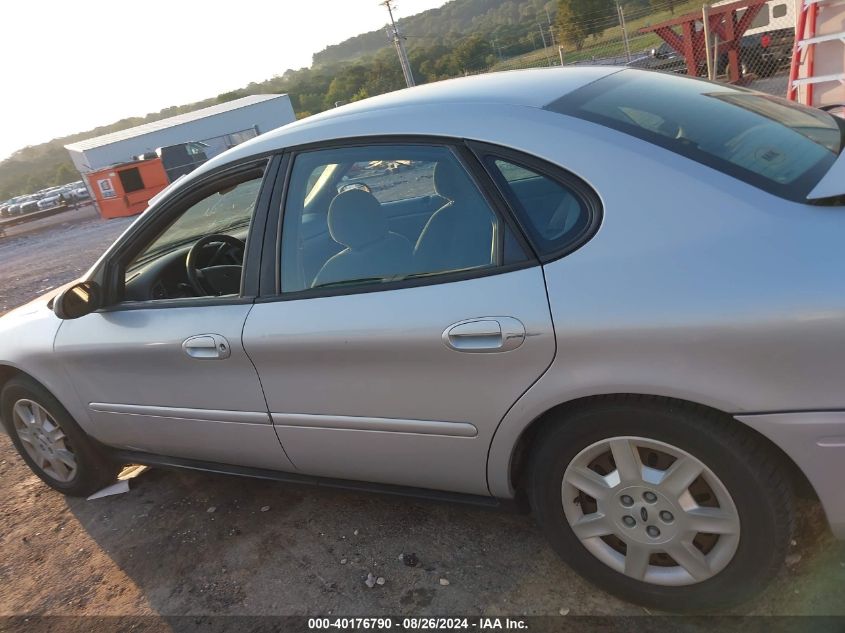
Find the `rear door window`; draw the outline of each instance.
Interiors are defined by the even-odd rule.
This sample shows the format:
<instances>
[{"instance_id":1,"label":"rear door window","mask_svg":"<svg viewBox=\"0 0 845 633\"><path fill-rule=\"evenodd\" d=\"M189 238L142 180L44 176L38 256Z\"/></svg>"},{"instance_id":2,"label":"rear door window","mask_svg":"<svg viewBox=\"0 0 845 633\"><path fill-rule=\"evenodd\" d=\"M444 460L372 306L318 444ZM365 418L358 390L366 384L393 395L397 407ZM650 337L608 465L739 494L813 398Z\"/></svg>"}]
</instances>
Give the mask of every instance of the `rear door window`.
<instances>
[{"instance_id":1,"label":"rear door window","mask_svg":"<svg viewBox=\"0 0 845 633\"><path fill-rule=\"evenodd\" d=\"M424 277L438 277L458 273L464 275L487 274L509 262L508 257L524 260L518 245L508 238L509 231L453 151L440 145L380 145L344 147L302 152L295 156L285 202L280 265L281 292L294 293L314 289L372 287Z\"/></svg>"}]
</instances>

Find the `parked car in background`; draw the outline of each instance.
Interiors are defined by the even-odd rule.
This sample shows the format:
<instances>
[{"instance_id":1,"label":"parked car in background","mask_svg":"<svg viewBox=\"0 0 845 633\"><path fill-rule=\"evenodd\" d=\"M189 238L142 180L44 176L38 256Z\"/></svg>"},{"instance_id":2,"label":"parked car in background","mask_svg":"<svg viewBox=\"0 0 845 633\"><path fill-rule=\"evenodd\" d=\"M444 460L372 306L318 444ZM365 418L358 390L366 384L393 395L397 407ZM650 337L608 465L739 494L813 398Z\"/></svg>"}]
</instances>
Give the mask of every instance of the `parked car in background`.
<instances>
[{"instance_id":1,"label":"parked car in background","mask_svg":"<svg viewBox=\"0 0 845 633\"><path fill-rule=\"evenodd\" d=\"M740 59L742 63L743 74L752 74L762 77L769 77L781 70L787 68L791 60L791 55L794 43L794 29L781 29L759 34L746 35L741 40ZM723 59L723 67L727 66L727 60Z\"/></svg>"},{"instance_id":2,"label":"parked car in background","mask_svg":"<svg viewBox=\"0 0 845 633\"><path fill-rule=\"evenodd\" d=\"M61 200L59 195L55 194L51 194L38 200L37 204L38 210L44 210L59 206Z\"/></svg>"},{"instance_id":3,"label":"parked car in background","mask_svg":"<svg viewBox=\"0 0 845 633\"><path fill-rule=\"evenodd\" d=\"M0 218L9 218L36 211L50 209L64 205L74 204L79 201L90 199L90 195L81 180L76 182L56 187L46 188L32 194L17 196L6 201L0 208Z\"/></svg>"},{"instance_id":4,"label":"parked car in background","mask_svg":"<svg viewBox=\"0 0 845 633\"><path fill-rule=\"evenodd\" d=\"M739 45L739 58L742 75L754 74L760 77L769 77L789 64L794 43L795 25L795 16L794 3L787 0L770 0L763 4L759 12L741 39ZM650 55L635 60L626 65L630 67L684 74L688 71L684 55L665 42L651 51ZM726 52L718 56L716 74L721 75L727 74L728 56ZM701 63L698 69L698 76L707 76L706 63ZM736 0L724 0L713 5L718 7ZM738 20L744 13L744 9L737 12Z\"/></svg>"},{"instance_id":5,"label":"parked car in background","mask_svg":"<svg viewBox=\"0 0 845 633\"><path fill-rule=\"evenodd\" d=\"M161 158L162 164L170 181L173 182L180 177L189 173L205 162L210 158L209 153L210 147L204 142L189 142L165 147L161 147L156 150L155 155Z\"/></svg>"},{"instance_id":6,"label":"parked car in background","mask_svg":"<svg viewBox=\"0 0 845 633\"><path fill-rule=\"evenodd\" d=\"M25 214L30 213L39 209L38 204L38 200L33 198L26 201L21 204L20 209L20 214Z\"/></svg>"},{"instance_id":7,"label":"parked car in background","mask_svg":"<svg viewBox=\"0 0 845 633\"><path fill-rule=\"evenodd\" d=\"M623 598L663 610L710 611L748 599L779 573L792 539L795 486L812 487L835 536L845 540L845 349L845 294L842 289L845 182L844 119L761 93L669 74L606 66L495 73L424 85L343 106L266 133L210 160L167 189L82 278L0 318L0 417L22 459L46 483L64 494L85 496L113 482L122 464L148 464L403 493L416 493L491 505L525 498L553 549L586 578Z\"/></svg>"},{"instance_id":8,"label":"parked car in background","mask_svg":"<svg viewBox=\"0 0 845 633\"><path fill-rule=\"evenodd\" d=\"M88 190L84 186L76 188L72 191L72 195L75 201L81 201L90 199L90 194Z\"/></svg>"},{"instance_id":9,"label":"parked car in background","mask_svg":"<svg viewBox=\"0 0 845 633\"><path fill-rule=\"evenodd\" d=\"M794 38L794 30L787 29L767 33L747 35L741 38L739 53L740 71L743 76L752 74L761 77L769 77L789 65ZM686 58L665 42L646 56L635 60L627 64L628 67L682 74L687 74ZM728 71L728 54L724 53L719 56L716 71L717 75L725 75ZM701 64L698 69L698 76L703 77L707 75L706 64Z\"/></svg>"},{"instance_id":10,"label":"parked car in background","mask_svg":"<svg viewBox=\"0 0 845 633\"><path fill-rule=\"evenodd\" d=\"M687 67L684 55L680 53L667 43L663 42L657 47L651 50L648 56L636 59L627 64L628 67L637 68L682 74L687 74Z\"/></svg>"},{"instance_id":11,"label":"parked car in background","mask_svg":"<svg viewBox=\"0 0 845 633\"><path fill-rule=\"evenodd\" d=\"M763 77L768 77L789 64L794 41L796 21L795 3L790 0L768 0L762 6L740 41L741 57L745 71ZM722 6L735 0L722 0L712 6ZM737 18L741 19L745 11L744 9L737 12Z\"/></svg>"}]
</instances>

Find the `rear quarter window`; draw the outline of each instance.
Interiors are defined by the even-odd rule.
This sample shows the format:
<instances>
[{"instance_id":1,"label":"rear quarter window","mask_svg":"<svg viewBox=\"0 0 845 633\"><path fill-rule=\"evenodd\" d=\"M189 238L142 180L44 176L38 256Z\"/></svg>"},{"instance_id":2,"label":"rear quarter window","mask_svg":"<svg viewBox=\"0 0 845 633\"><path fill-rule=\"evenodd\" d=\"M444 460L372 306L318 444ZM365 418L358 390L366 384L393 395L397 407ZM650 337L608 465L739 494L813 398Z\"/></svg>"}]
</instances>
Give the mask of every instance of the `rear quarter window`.
<instances>
[{"instance_id":1,"label":"rear quarter window","mask_svg":"<svg viewBox=\"0 0 845 633\"><path fill-rule=\"evenodd\" d=\"M571 252L586 242L598 226L600 218L600 205L598 197L589 187L574 176L535 158L508 153L502 154L498 147L483 151L483 162L512 209L532 245L542 261L550 261Z\"/></svg>"}]
</instances>

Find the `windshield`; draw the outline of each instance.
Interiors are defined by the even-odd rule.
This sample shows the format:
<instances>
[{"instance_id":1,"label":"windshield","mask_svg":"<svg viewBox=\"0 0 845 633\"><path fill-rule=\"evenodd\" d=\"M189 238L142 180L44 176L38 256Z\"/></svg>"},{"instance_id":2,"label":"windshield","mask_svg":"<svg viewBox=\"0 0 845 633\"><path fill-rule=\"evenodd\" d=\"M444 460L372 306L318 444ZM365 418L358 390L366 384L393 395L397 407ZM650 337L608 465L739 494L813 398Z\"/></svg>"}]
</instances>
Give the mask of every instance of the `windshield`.
<instances>
[{"instance_id":1,"label":"windshield","mask_svg":"<svg viewBox=\"0 0 845 633\"><path fill-rule=\"evenodd\" d=\"M784 198L802 201L832 165L842 148L842 124L832 115L778 98L731 86L652 72L625 70L599 80L550 104L547 109L602 124L665 148Z\"/></svg>"}]
</instances>

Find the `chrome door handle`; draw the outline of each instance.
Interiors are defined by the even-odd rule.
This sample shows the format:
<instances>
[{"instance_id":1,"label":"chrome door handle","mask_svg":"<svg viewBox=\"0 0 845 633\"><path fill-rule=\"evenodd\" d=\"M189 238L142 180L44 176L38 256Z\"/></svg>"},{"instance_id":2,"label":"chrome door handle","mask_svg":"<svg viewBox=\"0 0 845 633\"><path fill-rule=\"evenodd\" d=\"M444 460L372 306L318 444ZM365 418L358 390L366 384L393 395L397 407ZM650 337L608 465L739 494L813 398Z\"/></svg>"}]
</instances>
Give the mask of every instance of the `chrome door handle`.
<instances>
[{"instance_id":1,"label":"chrome door handle","mask_svg":"<svg viewBox=\"0 0 845 633\"><path fill-rule=\"evenodd\" d=\"M511 317L484 317L458 322L448 327L442 334L442 338L447 347L457 351L476 353L502 352L512 350L520 346L525 338L525 328L519 320Z\"/></svg>"},{"instance_id":2,"label":"chrome door handle","mask_svg":"<svg viewBox=\"0 0 845 633\"><path fill-rule=\"evenodd\" d=\"M228 358L231 352L230 346L225 337L215 334L203 334L190 337L182 343L182 348L185 354L194 359L201 360L218 360Z\"/></svg>"}]
</instances>

